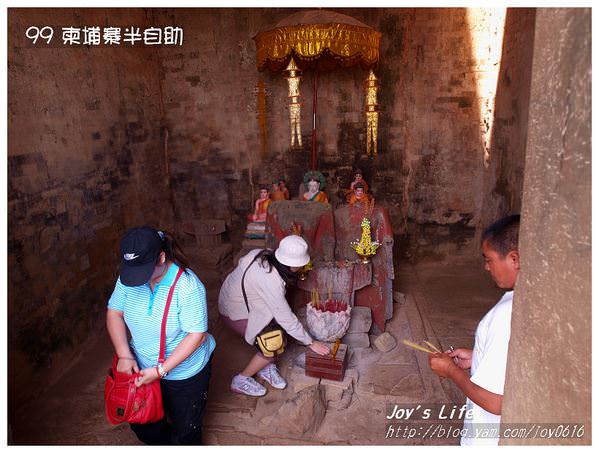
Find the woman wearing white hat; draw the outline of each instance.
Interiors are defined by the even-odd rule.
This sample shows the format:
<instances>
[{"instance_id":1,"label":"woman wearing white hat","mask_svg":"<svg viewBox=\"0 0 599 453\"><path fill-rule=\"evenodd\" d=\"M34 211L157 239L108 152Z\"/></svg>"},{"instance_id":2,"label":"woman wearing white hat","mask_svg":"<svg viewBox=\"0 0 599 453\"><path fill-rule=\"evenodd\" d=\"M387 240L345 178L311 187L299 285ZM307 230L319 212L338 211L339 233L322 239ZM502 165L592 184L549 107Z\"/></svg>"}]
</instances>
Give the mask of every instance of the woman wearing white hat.
<instances>
[{"instance_id":1,"label":"woman wearing white hat","mask_svg":"<svg viewBox=\"0 0 599 453\"><path fill-rule=\"evenodd\" d=\"M292 235L283 238L275 251L259 249L253 250L240 259L238 265L227 277L221 287L218 304L221 317L227 326L245 338L246 342L253 345L257 334L274 319L287 333L319 354L323 355L329 352L328 346L321 342L313 340L303 327L289 306L285 298L286 285L300 268L309 262L308 245L300 236ZM231 386L232 391L252 396L263 396L267 389L252 377L256 374L275 388L284 389L287 384L274 363L274 357L266 357L258 351L243 370L232 379ZM242 289L242 278L247 300L247 306Z\"/></svg>"}]
</instances>

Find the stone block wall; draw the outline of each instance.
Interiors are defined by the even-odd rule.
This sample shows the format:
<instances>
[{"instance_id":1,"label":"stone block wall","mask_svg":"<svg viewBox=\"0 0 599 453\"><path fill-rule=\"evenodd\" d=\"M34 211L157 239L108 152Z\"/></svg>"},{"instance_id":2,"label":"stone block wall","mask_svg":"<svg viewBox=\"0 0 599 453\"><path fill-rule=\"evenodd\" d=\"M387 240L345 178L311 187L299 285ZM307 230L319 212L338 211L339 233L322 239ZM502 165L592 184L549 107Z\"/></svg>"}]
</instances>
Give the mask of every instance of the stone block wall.
<instances>
[{"instance_id":1,"label":"stone block wall","mask_svg":"<svg viewBox=\"0 0 599 453\"><path fill-rule=\"evenodd\" d=\"M10 404L16 403L37 379L52 380L52 370L67 368L74 349L96 333L104 321L106 303L115 281L119 239L126 228L140 224L167 225L172 216L161 134L159 82L156 55L152 50L85 46L33 45L24 37L28 26L52 26L56 32L67 26L144 26L149 19L143 10L38 10L10 9L9 16L8 88L8 291ZM60 367L56 366L57 354L62 352ZM52 43L62 42L58 36Z\"/></svg>"},{"instance_id":2,"label":"stone block wall","mask_svg":"<svg viewBox=\"0 0 599 453\"><path fill-rule=\"evenodd\" d=\"M528 113L530 98L530 89L532 69L535 20L535 9L519 8L507 10L502 53L496 92L495 107L488 163L484 168L483 210L481 212L479 233L497 219L508 214L519 213L521 208L524 174L525 153L528 128Z\"/></svg>"}]
</instances>

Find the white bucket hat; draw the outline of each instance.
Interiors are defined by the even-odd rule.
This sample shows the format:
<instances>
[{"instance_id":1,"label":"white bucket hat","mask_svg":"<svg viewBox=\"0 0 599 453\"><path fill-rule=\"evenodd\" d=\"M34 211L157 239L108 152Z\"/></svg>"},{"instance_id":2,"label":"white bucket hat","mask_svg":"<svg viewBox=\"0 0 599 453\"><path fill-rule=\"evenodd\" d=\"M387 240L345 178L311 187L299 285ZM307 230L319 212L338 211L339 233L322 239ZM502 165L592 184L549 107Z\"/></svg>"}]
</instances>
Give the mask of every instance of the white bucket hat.
<instances>
[{"instance_id":1,"label":"white bucket hat","mask_svg":"<svg viewBox=\"0 0 599 453\"><path fill-rule=\"evenodd\" d=\"M275 256L280 263L290 267L301 267L305 265L310 261L310 257L308 253L308 245L304 239L297 235L291 235L283 238L280 242L278 247L275 252Z\"/></svg>"}]
</instances>

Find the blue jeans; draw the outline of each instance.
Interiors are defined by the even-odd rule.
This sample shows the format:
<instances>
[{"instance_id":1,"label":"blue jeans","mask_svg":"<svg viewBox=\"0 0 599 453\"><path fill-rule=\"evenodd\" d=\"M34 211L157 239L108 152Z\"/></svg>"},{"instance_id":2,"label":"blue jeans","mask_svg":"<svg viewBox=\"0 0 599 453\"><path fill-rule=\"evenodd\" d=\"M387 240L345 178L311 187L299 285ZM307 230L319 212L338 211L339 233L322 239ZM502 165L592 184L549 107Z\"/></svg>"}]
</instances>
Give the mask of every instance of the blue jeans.
<instances>
[{"instance_id":1,"label":"blue jeans","mask_svg":"<svg viewBox=\"0 0 599 453\"><path fill-rule=\"evenodd\" d=\"M161 421L145 424L129 424L132 429L142 443L150 445L201 445L202 438L201 433L201 424L208 393L208 386L211 373L212 356L205 367L196 375L184 380L168 380L164 379L160 381L165 415Z\"/></svg>"}]
</instances>

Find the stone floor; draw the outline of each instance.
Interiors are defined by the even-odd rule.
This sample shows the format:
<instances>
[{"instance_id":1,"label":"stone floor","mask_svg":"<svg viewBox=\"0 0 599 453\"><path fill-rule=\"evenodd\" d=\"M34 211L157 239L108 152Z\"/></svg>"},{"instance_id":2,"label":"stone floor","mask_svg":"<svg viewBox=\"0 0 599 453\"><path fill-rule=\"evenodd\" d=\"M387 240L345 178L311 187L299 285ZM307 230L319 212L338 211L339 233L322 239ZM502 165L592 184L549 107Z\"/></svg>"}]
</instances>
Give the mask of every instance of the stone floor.
<instances>
[{"instance_id":1,"label":"stone floor","mask_svg":"<svg viewBox=\"0 0 599 453\"><path fill-rule=\"evenodd\" d=\"M409 438L399 432L399 424L386 419L395 404L414 407L421 405L462 405L464 398L451 382L437 378L430 370L426 354L413 351L400 344L403 338L418 342L427 339L445 349L452 345L456 347L472 347L475 327L482 316L498 299L501 293L483 270L480 260L455 260L449 261L398 262L394 289L407 297L394 305L394 315L385 328L397 341L397 346L384 354L375 347L352 349L345 381L339 383L305 377L303 373L303 347L291 343L278 365L290 383L284 391L271 389L264 398L253 398L231 393L228 388L231 377L240 370L253 353L253 349L218 322L215 308L221 276L213 272L197 270L208 288L212 331L217 341L208 403L204 419L204 441L212 445L251 445L270 444L293 445L329 444L338 445L421 445L458 444L458 439L424 439L419 435ZM108 336L104 333L82 347L82 359L68 370L65 375L42 395L21 408L9 427L9 444L87 445L139 445L138 441L127 426L112 426L105 421L102 398L104 374L111 360L112 350Z\"/></svg>"}]
</instances>

